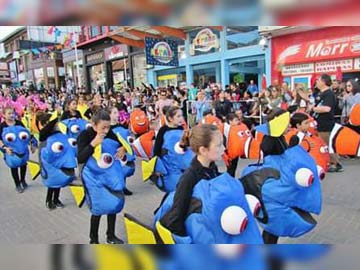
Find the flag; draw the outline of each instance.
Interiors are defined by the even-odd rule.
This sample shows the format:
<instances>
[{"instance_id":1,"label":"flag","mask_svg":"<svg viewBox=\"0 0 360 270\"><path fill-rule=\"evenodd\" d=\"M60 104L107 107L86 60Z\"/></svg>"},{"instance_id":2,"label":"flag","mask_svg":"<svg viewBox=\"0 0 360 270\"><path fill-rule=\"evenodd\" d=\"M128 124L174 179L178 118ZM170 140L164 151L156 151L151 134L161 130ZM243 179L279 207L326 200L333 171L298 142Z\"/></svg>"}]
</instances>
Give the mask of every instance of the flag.
<instances>
[{"instance_id":1,"label":"flag","mask_svg":"<svg viewBox=\"0 0 360 270\"><path fill-rule=\"evenodd\" d=\"M51 35L53 34L55 26L54 28L54 26L50 26L48 30L48 34Z\"/></svg>"},{"instance_id":2,"label":"flag","mask_svg":"<svg viewBox=\"0 0 360 270\"><path fill-rule=\"evenodd\" d=\"M317 78L316 79L316 75L314 72L311 77L310 83L310 87L313 89L315 85Z\"/></svg>"},{"instance_id":3,"label":"flag","mask_svg":"<svg viewBox=\"0 0 360 270\"><path fill-rule=\"evenodd\" d=\"M263 73L262 78L261 90L265 90L267 87L266 75L264 74Z\"/></svg>"},{"instance_id":4,"label":"flag","mask_svg":"<svg viewBox=\"0 0 360 270\"><path fill-rule=\"evenodd\" d=\"M343 77L342 73L341 66L338 66L336 69L336 80L342 81L342 75Z\"/></svg>"}]
</instances>

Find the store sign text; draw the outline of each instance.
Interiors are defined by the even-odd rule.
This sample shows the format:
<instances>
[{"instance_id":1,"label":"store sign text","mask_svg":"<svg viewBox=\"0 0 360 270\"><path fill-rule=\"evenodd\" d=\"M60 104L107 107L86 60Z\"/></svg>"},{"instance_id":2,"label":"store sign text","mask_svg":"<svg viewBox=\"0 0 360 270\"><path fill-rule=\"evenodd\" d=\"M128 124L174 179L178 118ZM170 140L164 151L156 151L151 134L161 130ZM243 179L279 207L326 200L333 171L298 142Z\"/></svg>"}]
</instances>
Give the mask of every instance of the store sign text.
<instances>
[{"instance_id":1,"label":"store sign text","mask_svg":"<svg viewBox=\"0 0 360 270\"><path fill-rule=\"evenodd\" d=\"M344 71L349 71L353 69L353 60L351 59L346 59L348 60L329 61L324 62L320 62L316 63L315 68L315 72L319 73L324 72L336 72L337 68L337 67L341 67L341 70Z\"/></svg>"},{"instance_id":2,"label":"store sign text","mask_svg":"<svg viewBox=\"0 0 360 270\"><path fill-rule=\"evenodd\" d=\"M304 64L288 65L284 66L282 70L282 75L284 76L301 74L312 73L314 72L314 64L312 63L308 64Z\"/></svg>"}]
</instances>

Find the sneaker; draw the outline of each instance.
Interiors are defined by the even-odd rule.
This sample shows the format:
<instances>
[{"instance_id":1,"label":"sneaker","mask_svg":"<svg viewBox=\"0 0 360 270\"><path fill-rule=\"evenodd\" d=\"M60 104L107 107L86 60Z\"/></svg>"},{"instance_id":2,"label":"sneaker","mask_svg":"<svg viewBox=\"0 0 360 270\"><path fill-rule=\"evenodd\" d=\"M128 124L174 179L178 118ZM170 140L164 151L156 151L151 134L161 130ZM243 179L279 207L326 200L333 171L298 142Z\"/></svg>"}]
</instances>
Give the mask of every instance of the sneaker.
<instances>
[{"instance_id":1,"label":"sneaker","mask_svg":"<svg viewBox=\"0 0 360 270\"><path fill-rule=\"evenodd\" d=\"M336 172L343 172L344 170L343 166L341 164L337 164L336 167Z\"/></svg>"},{"instance_id":2,"label":"sneaker","mask_svg":"<svg viewBox=\"0 0 360 270\"><path fill-rule=\"evenodd\" d=\"M24 190L28 188L28 184L24 181L22 182L21 183L21 184Z\"/></svg>"},{"instance_id":3,"label":"sneaker","mask_svg":"<svg viewBox=\"0 0 360 270\"><path fill-rule=\"evenodd\" d=\"M123 191L125 195L130 196L134 193L132 192L126 188L124 188Z\"/></svg>"},{"instance_id":4,"label":"sneaker","mask_svg":"<svg viewBox=\"0 0 360 270\"><path fill-rule=\"evenodd\" d=\"M49 210L53 210L57 208L56 207L55 204L51 201L47 202L46 201L46 206Z\"/></svg>"},{"instance_id":5,"label":"sneaker","mask_svg":"<svg viewBox=\"0 0 360 270\"><path fill-rule=\"evenodd\" d=\"M109 244L124 244L124 241L120 239L115 236L111 236L113 237L107 237L106 243L107 242Z\"/></svg>"},{"instance_id":6,"label":"sneaker","mask_svg":"<svg viewBox=\"0 0 360 270\"><path fill-rule=\"evenodd\" d=\"M98 239L91 239L89 243L92 244L99 244L99 243Z\"/></svg>"},{"instance_id":7,"label":"sneaker","mask_svg":"<svg viewBox=\"0 0 360 270\"><path fill-rule=\"evenodd\" d=\"M23 187L19 185L20 186L16 186L16 191L20 194L24 192L24 188Z\"/></svg>"},{"instance_id":8,"label":"sneaker","mask_svg":"<svg viewBox=\"0 0 360 270\"><path fill-rule=\"evenodd\" d=\"M54 204L56 208L63 208L66 206L59 200L57 200L52 203Z\"/></svg>"},{"instance_id":9,"label":"sneaker","mask_svg":"<svg viewBox=\"0 0 360 270\"><path fill-rule=\"evenodd\" d=\"M337 168L338 167L331 165L328 170L328 173L332 173L337 172Z\"/></svg>"}]
</instances>

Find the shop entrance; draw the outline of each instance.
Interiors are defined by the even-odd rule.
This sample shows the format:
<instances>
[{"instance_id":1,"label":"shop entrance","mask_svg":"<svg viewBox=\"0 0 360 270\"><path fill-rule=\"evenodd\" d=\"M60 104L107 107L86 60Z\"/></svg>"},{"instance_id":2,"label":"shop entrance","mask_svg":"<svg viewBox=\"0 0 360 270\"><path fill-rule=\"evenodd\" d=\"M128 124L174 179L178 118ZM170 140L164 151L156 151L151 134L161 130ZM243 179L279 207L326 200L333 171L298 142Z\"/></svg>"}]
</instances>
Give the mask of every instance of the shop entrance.
<instances>
[{"instance_id":1,"label":"shop entrance","mask_svg":"<svg viewBox=\"0 0 360 270\"><path fill-rule=\"evenodd\" d=\"M349 80L354 79L354 80L356 79L360 80L360 72L351 72L347 73L343 73L342 81L345 82Z\"/></svg>"},{"instance_id":2,"label":"shop entrance","mask_svg":"<svg viewBox=\"0 0 360 270\"><path fill-rule=\"evenodd\" d=\"M97 92L101 93L105 93L106 89L106 75L105 66L102 62L102 64L99 64L88 67L88 75L89 73L91 92L93 93Z\"/></svg>"}]
</instances>

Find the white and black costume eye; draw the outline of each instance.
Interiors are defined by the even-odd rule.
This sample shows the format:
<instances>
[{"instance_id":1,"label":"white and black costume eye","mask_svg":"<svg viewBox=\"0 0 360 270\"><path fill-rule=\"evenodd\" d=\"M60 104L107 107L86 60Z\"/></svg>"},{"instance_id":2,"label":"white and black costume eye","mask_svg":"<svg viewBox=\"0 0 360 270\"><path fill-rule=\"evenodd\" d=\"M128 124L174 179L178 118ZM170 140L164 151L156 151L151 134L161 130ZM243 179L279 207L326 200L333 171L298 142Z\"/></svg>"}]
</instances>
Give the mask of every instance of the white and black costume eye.
<instances>
[{"instance_id":1,"label":"white and black costume eye","mask_svg":"<svg viewBox=\"0 0 360 270\"><path fill-rule=\"evenodd\" d=\"M240 131L236 134L240 137L244 137L244 132L242 131Z\"/></svg>"},{"instance_id":2,"label":"white and black costume eye","mask_svg":"<svg viewBox=\"0 0 360 270\"><path fill-rule=\"evenodd\" d=\"M314 181L314 176L311 170L307 168L302 168L298 169L295 175L295 177L296 183L302 187L308 187L312 185Z\"/></svg>"},{"instance_id":3,"label":"white and black costume eye","mask_svg":"<svg viewBox=\"0 0 360 270\"><path fill-rule=\"evenodd\" d=\"M29 134L27 132L23 131L19 133L19 137L21 140L25 140L29 139Z\"/></svg>"},{"instance_id":4,"label":"white and black costume eye","mask_svg":"<svg viewBox=\"0 0 360 270\"><path fill-rule=\"evenodd\" d=\"M8 142L14 142L16 139L16 135L13 133L9 133L5 135L5 140Z\"/></svg>"},{"instance_id":5,"label":"white and black costume eye","mask_svg":"<svg viewBox=\"0 0 360 270\"><path fill-rule=\"evenodd\" d=\"M79 133L80 131L80 126L78 125L72 125L70 129L71 132L74 133Z\"/></svg>"},{"instance_id":6,"label":"white and black costume eye","mask_svg":"<svg viewBox=\"0 0 360 270\"><path fill-rule=\"evenodd\" d=\"M74 148L77 146L77 142L76 139L72 138L69 138L68 141L70 145Z\"/></svg>"},{"instance_id":7,"label":"white and black costume eye","mask_svg":"<svg viewBox=\"0 0 360 270\"><path fill-rule=\"evenodd\" d=\"M127 140L130 144L133 144L135 140L133 137L129 136L128 135Z\"/></svg>"},{"instance_id":8,"label":"white and black costume eye","mask_svg":"<svg viewBox=\"0 0 360 270\"><path fill-rule=\"evenodd\" d=\"M246 213L244 209L239 206L235 205L234 205L227 207L223 212L221 216L221 226L223 230L227 233L231 235L238 235L242 233L246 229L248 222L248 218Z\"/></svg>"},{"instance_id":9,"label":"white and black costume eye","mask_svg":"<svg viewBox=\"0 0 360 270\"><path fill-rule=\"evenodd\" d=\"M98 161L97 162L98 166L103 169L106 169L111 167L114 161L114 160L113 156L108 153L103 153L101 156L100 160Z\"/></svg>"},{"instance_id":10,"label":"white and black costume eye","mask_svg":"<svg viewBox=\"0 0 360 270\"><path fill-rule=\"evenodd\" d=\"M56 142L51 145L51 150L55 153L61 153L64 149L64 145L60 142Z\"/></svg>"}]
</instances>

